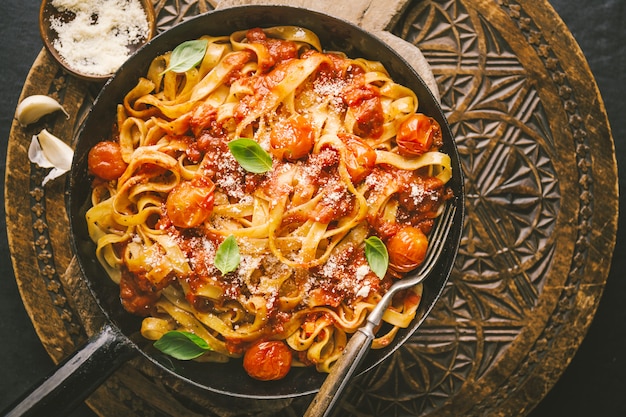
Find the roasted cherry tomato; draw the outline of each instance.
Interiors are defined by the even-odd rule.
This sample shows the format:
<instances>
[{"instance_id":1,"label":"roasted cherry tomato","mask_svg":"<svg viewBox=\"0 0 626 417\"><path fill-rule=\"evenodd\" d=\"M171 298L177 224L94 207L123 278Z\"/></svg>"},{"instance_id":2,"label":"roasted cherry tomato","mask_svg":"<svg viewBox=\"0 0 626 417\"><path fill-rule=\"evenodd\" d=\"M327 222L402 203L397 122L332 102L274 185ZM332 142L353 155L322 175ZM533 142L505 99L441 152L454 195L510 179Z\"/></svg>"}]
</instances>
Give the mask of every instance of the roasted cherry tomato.
<instances>
[{"instance_id":1,"label":"roasted cherry tomato","mask_svg":"<svg viewBox=\"0 0 626 417\"><path fill-rule=\"evenodd\" d=\"M305 117L301 115L297 115L273 126L270 136L270 143L272 148L272 152L276 157L292 161L299 159L309 154L314 144L314 134L313 127Z\"/></svg>"},{"instance_id":2,"label":"roasted cherry tomato","mask_svg":"<svg viewBox=\"0 0 626 417\"><path fill-rule=\"evenodd\" d=\"M347 149L346 162L346 167L350 175L353 182L356 183L364 179L367 175L371 173L376 161L376 153L371 147L357 136L348 134L339 134L339 138L345 143Z\"/></svg>"},{"instance_id":3,"label":"roasted cherry tomato","mask_svg":"<svg viewBox=\"0 0 626 417\"><path fill-rule=\"evenodd\" d=\"M431 117L419 113L411 116L401 123L396 136L396 142L399 148L400 154L417 156L429 151L433 146L437 147L441 145L442 139L441 129L439 123Z\"/></svg>"},{"instance_id":4,"label":"roasted cherry tomato","mask_svg":"<svg viewBox=\"0 0 626 417\"><path fill-rule=\"evenodd\" d=\"M426 235L418 228L410 226L406 226L402 228L386 242L389 258L390 267L399 272L404 273L414 269L422 263L425 257L428 245L428 241Z\"/></svg>"},{"instance_id":5,"label":"roasted cherry tomato","mask_svg":"<svg viewBox=\"0 0 626 417\"><path fill-rule=\"evenodd\" d=\"M257 342L247 349L244 355L243 362L244 370L253 378L264 381L284 379L291 367L292 357L292 352L284 342L275 340L269 341L261 341Z\"/></svg>"},{"instance_id":6,"label":"roasted cherry tomato","mask_svg":"<svg viewBox=\"0 0 626 417\"><path fill-rule=\"evenodd\" d=\"M123 174L127 166L123 159L120 146L117 142L107 141L103 141L96 144L88 153L88 170L94 175L108 181L117 179Z\"/></svg>"},{"instance_id":7,"label":"roasted cherry tomato","mask_svg":"<svg viewBox=\"0 0 626 417\"><path fill-rule=\"evenodd\" d=\"M174 226L184 228L190 228L195 227L203 223L210 215L213 209L214 197L213 193L215 186L210 180L206 179L199 180L185 181L178 184L169 194L166 201L166 205L167 215Z\"/></svg>"}]
</instances>

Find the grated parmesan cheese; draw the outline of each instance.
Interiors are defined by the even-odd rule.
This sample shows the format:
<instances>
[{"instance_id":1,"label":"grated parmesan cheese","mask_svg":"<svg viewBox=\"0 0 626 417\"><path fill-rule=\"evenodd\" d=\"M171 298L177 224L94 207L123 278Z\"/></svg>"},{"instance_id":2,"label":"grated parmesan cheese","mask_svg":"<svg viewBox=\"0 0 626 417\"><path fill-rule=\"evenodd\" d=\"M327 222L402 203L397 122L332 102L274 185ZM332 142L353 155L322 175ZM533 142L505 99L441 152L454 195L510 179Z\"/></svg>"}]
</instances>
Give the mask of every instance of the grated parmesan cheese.
<instances>
[{"instance_id":1,"label":"grated parmesan cheese","mask_svg":"<svg viewBox=\"0 0 626 417\"><path fill-rule=\"evenodd\" d=\"M354 295L358 298L366 298L369 294L371 290L371 289L370 285L367 284L360 288L360 290Z\"/></svg>"},{"instance_id":2,"label":"grated parmesan cheese","mask_svg":"<svg viewBox=\"0 0 626 417\"><path fill-rule=\"evenodd\" d=\"M146 14L139 0L52 0L51 4L61 13L66 13L76 16L69 21L63 18L51 18L51 28L57 32L58 37L53 44L55 48L69 66L75 70L84 74L100 76L114 73L126 60L131 54L130 45L138 44L149 37L149 25Z\"/></svg>"},{"instance_id":3,"label":"grated parmesan cheese","mask_svg":"<svg viewBox=\"0 0 626 417\"><path fill-rule=\"evenodd\" d=\"M363 265L359 266L356 270L356 281L360 283L371 270L367 263Z\"/></svg>"}]
</instances>

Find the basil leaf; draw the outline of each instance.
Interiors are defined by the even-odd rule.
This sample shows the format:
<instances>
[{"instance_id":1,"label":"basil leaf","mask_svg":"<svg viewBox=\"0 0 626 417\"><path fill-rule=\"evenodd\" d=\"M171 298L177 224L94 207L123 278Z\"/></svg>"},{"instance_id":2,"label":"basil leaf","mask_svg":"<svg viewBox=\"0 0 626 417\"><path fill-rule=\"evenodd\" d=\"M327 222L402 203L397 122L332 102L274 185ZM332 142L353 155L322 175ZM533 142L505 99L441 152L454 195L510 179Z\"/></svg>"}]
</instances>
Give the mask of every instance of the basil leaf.
<instances>
[{"instance_id":1,"label":"basil leaf","mask_svg":"<svg viewBox=\"0 0 626 417\"><path fill-rule=\"evenodd\" d=\"M246 171L259 174L269 171L272 167L272 160L271 155L262 148L256 141L245 138L231 140L228 144L231 153L239 163Z\"/></svg>"},{"instance_id":2,"label":"basil leaf","mask_svg":"<svg viewBox=\"0 0 626 417\"><path fill-rule=\"evenodd\" d=\"M389 264L389 258L387 248L380 238L372 236L365 240L365 255L371 269L380 279L384 278Z\"/></svg>"},{"instance_id":3,"label":"basil leaf","mask_svg":"<svg viewBox=\"0 0 626 417\"><path fill-rule=\"evenodd\" d=\"M205 340L190 332L178 331L169 331L154 343L154 347L166 354L180 360L190 360L198 357L207 351L212 350Z\"/></svg>"},{"instance_id":4,"label":"basil leaf","mask_svg":"<svg viewBox=\"0 0 626 417\"><path fill-rule=\"evenodd\" d=\"M214 264L223 274L234 271L238 266L240 262L240 255L237 242L234 236L230 235L220 244L216 252Z\"/></svg>"},{"instance_id":5,"label":"basil leaf","mask_svg":"<svg viewBox=\"0 0 626 417\"><path fill-rule=\"evenodd\" d=\"M169 71L172 71L178 73L183 73L194 67L200 63L204 57L208 43L207 39L199 39L184 42L179 45L172 51L168 68L163 71L161 75Z\"/></svg>"}]
</instances>

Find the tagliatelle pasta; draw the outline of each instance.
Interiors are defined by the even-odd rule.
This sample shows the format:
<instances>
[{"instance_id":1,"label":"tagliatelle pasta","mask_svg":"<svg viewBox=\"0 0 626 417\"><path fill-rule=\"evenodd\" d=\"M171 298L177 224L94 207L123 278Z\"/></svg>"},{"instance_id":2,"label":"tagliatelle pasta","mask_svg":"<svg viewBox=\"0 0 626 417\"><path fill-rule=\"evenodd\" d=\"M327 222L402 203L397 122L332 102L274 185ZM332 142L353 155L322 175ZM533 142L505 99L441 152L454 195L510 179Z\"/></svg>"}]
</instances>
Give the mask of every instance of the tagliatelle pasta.
<instances>
[{"instance_id":1,"label":"tagliatelle pasta","mask_svg":"<svg viewBox=\"0 0 626 417\"><path fill-rule=\"evenodd\" d=\"M120 288L122 304L129 311L144 317L141 332L145 338L156 341L172 330L188 331L205 340L210 349L197 360L221 361L244 356L243 366L256 379L282 378L291 365L312 366L327 373L347 342L392 283L420 264L428 245L427 234L451 192L446 185L451 176L450 157L438 150L442 146L441 129L435 120L418 112L418 99L413 91L393 81L381 63L324 51L315 33L295 26L239 31L224 37L205 36L206 49L198 64L182 73L169 71L171 52L154 58L148 71L117 107L117 120L111 140L97 144L89 154L89 168L94 177L91 209L85 215L98 260ZM413 320L421 297L421 285L397 295L383 317L384 325L372 348L384 347ZM374 236L384 243L388 257L387 271L379 278L366 252L366 240ZM246 167L245 157L262 165L258 172ZM236 152L234 145L256 145ZM220 266L225 257L228 268Z\"/></svg>"}]
</instances>

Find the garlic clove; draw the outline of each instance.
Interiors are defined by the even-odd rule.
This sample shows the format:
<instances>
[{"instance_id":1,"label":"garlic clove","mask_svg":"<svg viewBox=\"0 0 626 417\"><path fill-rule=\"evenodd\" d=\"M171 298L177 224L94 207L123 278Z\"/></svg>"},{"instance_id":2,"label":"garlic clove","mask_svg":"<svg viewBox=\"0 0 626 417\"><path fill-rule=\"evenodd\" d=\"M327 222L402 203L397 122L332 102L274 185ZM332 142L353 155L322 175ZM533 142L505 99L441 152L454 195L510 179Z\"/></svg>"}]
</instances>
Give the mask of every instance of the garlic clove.
<instances>
[{"instance_id":1,"label":"garlic clove","mask_svg":"<svg viewBox=\"0 0 626 417\"><path fill-rule=\"evenodd\" d=\"M53 168L54 166L45 156L36 135L35 134L32 138L28 151L28 156L30 161L35 164L42 168Z\"/></svg>"},{"instance_id":2,"label":"garlic clove","mask_svg":"<svg viewBox=\"0 0 626 417\"><path fill-rule=\"evenodd\" d=\"M16 109L16 118L23 127L36 122L42 117L56 111L62 111L69 120L69 115L60 103L51 97L44 95L32 95L27 97L19 103Z\"/></svg>"},{"instance_id":3,"label":"garlic clove","mask_svg":"<svg viewBox=\"0 0 626 417\"><path fill-rule=\"evenodd\" d=\"M45 186L48 182L57 178L65 174L67 171L56 168L53 168L46 176L42 181L42 186Z\"/></svg>"},{"instance_id":4,"label":"garlic clove","mask_svg":"<svg viewBox=\"0 0 626 417\"><path fill-rule=\"evenodd\" d=\"M74 152L71 147L66 144L60 139L50 133L44 128L39 134L32 137L28 152L29 160L34 163L43 168L53 168L44 179L42 185L44 185L49 181L62 175L71 169L71 165Z\"/></svg>"},{"instance_id":5,"label":"garlic clove","mask_svg":"<svg viewBox=\"0 0 626 417\"><path fill-rule=\"evenodd\" d=\"M71 169L71 165L73 156L73 149L60 139L50 133L44 128L37 136L39 142L42 150L46 158L56 167L67 170Z\"/></svg>"}]
</instances>

